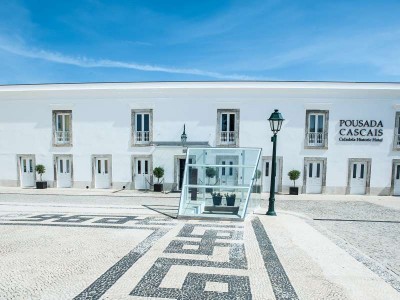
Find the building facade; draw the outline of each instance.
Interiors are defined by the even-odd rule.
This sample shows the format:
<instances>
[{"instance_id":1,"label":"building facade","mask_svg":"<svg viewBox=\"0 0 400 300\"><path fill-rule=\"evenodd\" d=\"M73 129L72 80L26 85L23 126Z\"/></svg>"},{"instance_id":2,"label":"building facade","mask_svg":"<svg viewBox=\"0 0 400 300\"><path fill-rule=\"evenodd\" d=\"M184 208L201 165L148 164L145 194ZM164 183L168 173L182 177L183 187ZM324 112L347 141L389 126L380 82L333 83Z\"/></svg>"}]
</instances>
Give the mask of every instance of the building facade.
<instances>
[{"instance_id":1,"label":"building facade","mask_svg":"<svg viewBox=\"0 0 400 300\"><path fill-rule=\"evenodd\" d=\"M187 137L187 147L249 147L262 148L262 158L259 163L262 191L269 192L272 147L268 117L277 107L285 119L278 137L278 159L276 189L284 194L292 184L287 175L288 171L296 169L301 171L301 177L296 183L304 193L400 195L400 84L392 83L287 82L157 82L151 83L101 83L79 84L11 85L0 87L0 186L34 186L37 175L34 170L36 164L43 164L47 168L43 178L52 187L150 189L153 182L152 170L159 165L165 169L163 181L166 190L179 190L182 183L185 150L181 143L181 135L185 125ZM236 164L233 158L219 163L228 165L223 176L230 177L229 164Z\"/></svg>"}]
</instances>

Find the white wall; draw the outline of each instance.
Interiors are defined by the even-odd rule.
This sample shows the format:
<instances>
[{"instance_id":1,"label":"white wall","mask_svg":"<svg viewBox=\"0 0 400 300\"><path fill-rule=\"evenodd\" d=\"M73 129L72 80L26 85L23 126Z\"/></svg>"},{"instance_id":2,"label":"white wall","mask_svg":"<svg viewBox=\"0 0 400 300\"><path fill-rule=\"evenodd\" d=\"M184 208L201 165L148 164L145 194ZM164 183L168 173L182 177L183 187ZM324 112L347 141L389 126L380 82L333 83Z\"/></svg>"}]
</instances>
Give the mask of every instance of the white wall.
<instances>
[{"instance_id":1,"label":"white wall","mask_svg":"<svg viewBox=\"0 0 400 300\"><path fill-rule=\"evenodd\" d=\"M188 141L207 141L214 147L217 122L217 109L240 109L240 147L263 147L262 155L269 156L272 152L271 133L267 119L275 107L279 109L286 120L278 137L278 155L283 157L283 181L284 191L292 184L287 177L288 171L294 168L303 172L303 157L327 157L327 191L344 193L347 182L348 158L372 158L371 193L388 193L390 188L392 159L399 158L399 152L392 151L393 133L396 109L395 105L400 104L400 88L378 85L365 86L332 84L322 88L318 84L299 87L288 84L269 89L269 84L239 88L187 84L187 88L172 88L173 84L160 87L143 86L132 84L135 88L97 85L105 89L96 89L96 85L71 85L67 87L46 89L46 86L8 90L0 89L0 172L0 185L17 185L17 154L35 154L37 163L43 163L47 169L44 179L51 182L54 178L53 165L53 155L58 153L73 154L75 187L84 187L92 182L91 155L96 154L112 154L112 178L115 189L130 183L132 176L132 155L153 154L153 167L162 166L166 169L165 182L172 184L174 180L174 155L182 155L181 147L131 147L131 109L153 109L153 141L179 141L185 123ZM338 142L338 125L340 119L367 119L382 120L384 127L383 143ZM304 149L305 123L305 109L329 109L329 143L328 150ZM71 109L73 113L73 147L52 147L52 110ZM302 186L302 176L296 183Z\"/></svg>"}]
</instances>

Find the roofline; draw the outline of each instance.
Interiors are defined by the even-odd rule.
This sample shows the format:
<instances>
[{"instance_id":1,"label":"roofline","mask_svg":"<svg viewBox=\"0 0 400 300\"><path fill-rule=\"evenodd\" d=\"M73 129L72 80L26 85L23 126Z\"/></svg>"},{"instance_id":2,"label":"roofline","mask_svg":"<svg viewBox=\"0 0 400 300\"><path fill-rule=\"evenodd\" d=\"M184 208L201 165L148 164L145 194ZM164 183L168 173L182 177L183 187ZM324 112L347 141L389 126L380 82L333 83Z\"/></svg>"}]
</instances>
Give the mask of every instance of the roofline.
<instances>
[{"instance_id":1,"label":"roofline","mask_svg":"<svg viewBox=\"0 0 400 300\"><path fill-rule=\"evenodd\" d=\"M150 89L227 89L283 89L287 88L292 89L377 89L400 90L400 82L361 82L339 81L142 81L138 82L93 82L71 83L51 83L29 84L12 84L0 85L0 92L21 91L49 91L72 90L127 90Z\"/></svg>"}]
</instances>

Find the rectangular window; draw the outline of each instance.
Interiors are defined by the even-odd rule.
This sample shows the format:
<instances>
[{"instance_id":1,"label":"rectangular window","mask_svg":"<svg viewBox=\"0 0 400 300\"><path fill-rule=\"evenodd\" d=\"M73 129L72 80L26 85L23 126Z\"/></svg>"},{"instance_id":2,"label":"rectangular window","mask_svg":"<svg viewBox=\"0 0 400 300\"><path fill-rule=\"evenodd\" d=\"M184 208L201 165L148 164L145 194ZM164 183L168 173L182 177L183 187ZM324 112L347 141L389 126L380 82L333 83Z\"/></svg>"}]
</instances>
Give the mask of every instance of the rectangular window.
<instances>
[{"instance_id":1,"label":"rectangular window","mask_svg":"<svg viewBox=\"0 0 400 300\"><path fill-rule=\"evenodd\" d=\"M356 178L357 166L357 164L353 164L353 178Z\"/></svg>"},{"instance_id":2,"label":"rectangular window","mask_svg":"<svg viewBox=\"0 0 400 300\"><path fill-rule=\"evenodd\" d=\"M59 173L63 173L63 161L61 158L59 161L59 166L60 168Z\"/></svg>"},{"instance_id":3,"label":"rectangular window","mask_svg":"<svg viewBox=\"0 0 400 300\"><path fill-rule=\"evenodd\" d=\"M225 176L225 167L222 167L222 176ZM225 161L222 161L222 165L225 165Z\"/></svg>"},{"instance_id":4,"label":"rectangular window","mask_svg":"<svg viewBox=\"0 0 400 300\"><path fill-rule=\"evenodd\" d=\"M217 146L222 145L227 145L238 146L238 142L239 124L238 122L239 118L239 109L232 109L226 110L218 109L217 112L218 117L217 118L218 122L217 123L217 140L216 142Z\"/></svg>"},{"instance_id":5,"label":"rectangular window","mask_svg":"<svg viewBox=\"0 0 400 300\"><path fill-rule=\"evenodd\" d=\"M328 116L329 111L311 110L306 110L306 135L305 146L314 148L315 147L327 147L328 143L327 142L328 122L327 124Z\"/></svg>"},{"instance_id":6,"label":"rectangular window","mask_svg":"<svg viewBox=\"0 0 400 300\"><path fill-rule=\"evenodd\" d=\"M317 163L316 178L320 178L320 163Z\"/></svg>"},{"instance_id":7,"label":"rectangular window","mask_svg":"<svg viewBox=\"0 0 400 300\"><path fill-rule=\"evenodd\" d=\"M101 174L101 160L98 160L98 174Z\"/></svg>"},{"instance_id":8,"label":"rectangular window","mask_svg":"<svg viewBox=\"0 0 400 300\"><path fill-rule=\"evenodd\" d=\"M232 176L233 174L233 169L231 166L229 169L229 176ZM233 162L232 161L228 164L233 165Z\"/></svg>"},{"instance_id":9,"label":"rectangular window","mask_svg":"<svg viewBox=\"0 0 400 300\"><path fill-rule=\"evenodd\" d=\"M397 180L400 179L400 165L397 165L396 168L396 178Z\"/></svg>"},{"instance_id":10,"label":"rectangular window","mask_svg":"<svg viewBox=\"0 0 400 300\"><path fill-rule=\"evenodd\" d=\"M152 110L132 110L132 122L133 126L132 131L132 136L133 140L132 145L149 145L152 140Z\"/></svg>"},{"instance_id":11,"label":"rectangular window","mask_svg":"<svg viewBox=\"0 0 400 300\"><path fill-rule=\"evenodd\" d=\"M360 168L361 166L360 171L360 179L363 179L364 177L364 169L365 165L364 164L361 164Z\"/></svg>"},{"instance_id":12,"label":"rectangular window","mask_svg":"<svg viewBox=\"0 0 400 300\"><path fill-rule=\"evenodd\" d=\"M222 114L221 118L222 122L221 127L221 131L225 132L228 131L228 115L226 114Z\"/></svg>"},{"instance_id":13,"label":"rectangular window","mask_svg":"<svg viewBox=\"0 0 400 300\"><path fill-rule=\"evenodd\" d=\"M309 177L312 178L313 168L313 163L309 163Z\"/></svg>"},{"instance_id":14,"label":"rectangular window","mask_svg":"<svg viewBox=\"0 0 400 300\"><path fill-rule=\"evenodd\" d=\"M26 173L27 171L27 163L26 159L24 159L22 160L23 164L23 172Z\"/></svg>"},{"instance_id":15,"label":"rectangular window","mask_svg":"<svg viewBox=\"0 0 400 300\"><path fill-rule=\"evenodd\" d=\"M141 160L139 160L137 161L138 167L138 174L141 174Z\"/></svg>"},{"instance_id":16,"label":"rectangular window","mask_svg":"<svg viewBox=\"0 0 400 300\"><path fill-rule=\"evenodd\" d=\"M235 114L229 114L230 118L229 119L229 131L234 132L235 130Z\"/></svg>"},{"instance_id":17,"label":"rectangular window","mask_svg":"<svg viewBox=\"0 0 400 300\"><path fill-rule=\"evenodd\" d=\"M66 161L66 173L70 173L70 161L68 158Z\"/></svg>"},{"instance_id":18,"label":"rectangular window","mask_svg":"<svg viewBox=\"0 0 400 300\"><path fill-rule=\"evenodd\" d=\"M72 129L72 111L53 111L53 123L54 121L53 127L55 131L53 134L54 136L54 145L59 146L71 146L71 141L72 141L71 137Z\"/></svg>"},{"instance_id":19,"label":"rectangular window","mask_svg":"<svg viewBox=\"0 0 400 300\"><path fill-rule=\"evenodd\" d=\"M266 162L265 175L265 176L269 176L269 162Z\"/></svg>"},{"instance_id":20,"label":"rectangular window","mask_svg":"<svg viewBox=\"0 0 400 300\"><path fill-rule=\"evenodd\" d=\"M104 170L105 174L108 174L108 159L104 160Z\"/></svg>"},{"instance_id":21,"label":"rectangular window","mask_svg":"<svg viewBox=\"0 0 400 300\"><path fill-rule=\"evenodd\" d=\"M145 160L145 174L148 174L148 160Z\"/></svg>"},{"instance_id":22,"label":"rectangular window","mask_svg":"<svg viewBox=\"0 0 400 300\"><path fill-rule=\"evenodd\" d=\"M32 174L33 171L33 161L31 158L29 161L29 169Z\"/></svg>"}]
</instances>

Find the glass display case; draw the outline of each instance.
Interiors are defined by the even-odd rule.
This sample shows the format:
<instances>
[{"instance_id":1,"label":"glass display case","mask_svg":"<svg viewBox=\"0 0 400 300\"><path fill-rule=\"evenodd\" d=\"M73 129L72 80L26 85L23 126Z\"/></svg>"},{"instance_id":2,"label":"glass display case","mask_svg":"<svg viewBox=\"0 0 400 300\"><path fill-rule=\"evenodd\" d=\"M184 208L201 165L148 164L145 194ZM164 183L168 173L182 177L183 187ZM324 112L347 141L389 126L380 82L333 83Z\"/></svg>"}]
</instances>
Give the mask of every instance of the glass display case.
<instances>
[{"instance_id":1,"label":"glass display case","mask_svg":"<svg viewBox=\"0 0 400 300\"><path fill-rule=\"evenodd\" d=\"M259 179L257 168L261 153L261 149L257 148L188 148L187 153L179 209L178 218L212 218L243 219L247 213L253 210L259 206L261 198L260 190L255 185Z\"/></svg>"}]
</instances>

